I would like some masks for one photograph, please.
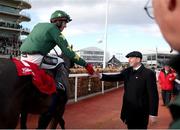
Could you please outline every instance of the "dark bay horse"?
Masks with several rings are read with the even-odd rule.
[[[17,74],[16,67],[14,63],[9,59],[0,59],[0,102],[0,128],[16,128],[17,122],[18,122],[19,114],[20,114],[23,107],[23,103],[26,102],[26,95],[30,95],[28,93],[32,91],[37,92],[36,88],[34,87],[32,87],[31,78],[30,76],[23,77],[19,77]],[[30,104],[32,103],[30,102],[29,102]]]
[[[16,128],[18,121],[20,113],[26,112],[29,113],[40,114],[47,111],[49,107],[51,100],[52,97],[45,94],[40,93],[37,89],[32,83],[31,80],[31,76],[27,76],[19,77],[17,74],[16,67],[14,63],[9,59],[2,59],[1,57],[0,62],[0,107],[0,128]],[[63,105],[59,102],[57,110],[59,111],[58,116],[54,116],[53,123],[52,127],[56,127],[58,123],[63,123],[60,125],[64,124],[62,116],[64,112],[65,108],[65,102]],[[59,101],[64,101],[63,97],[63,95]]]
[[[60,78],[63,84],[66,88],[66,91],[61,91],[63,90],[57,91],[59,92],[58,96],[58,100],[55,102],[58,102],[58,104],[55,112],[53,112],[52,119],[50,122],[50,128],[53,129],[57,128],[58,123],[60,125],[62,129],[65,129],[65,122],[63,118],[63,115],[65,110],[65,106],[67,102],[68,98],[67,95],[68,97],[67,93],[69,94],[70,92],[68,79],[69,75],[69,68],[73,67],[74,66],[74,62],[72,61],[62,53],[60,56],[64,61],[64,64],[61,65],[60,70],[62,72]],[[21,114],[21,118],[20,122],[22,130],[27,128],[26,124],[27,120],[27,117],[28,113],[35,114],[32,112],[28,110],[24,109],[23,110]],[[41,126],[41,124],[38,124],[38,128],[43,128],[44,130],[45,126],[46,125]],[[45,114],[46,112],[45,113],[41,111],[42,112],[35,113],[36,114]],[[46,127],[47,127],[49,123],[46,122],[47,126]],[[41,116],[40,118],[42,118]],[[57,53],[56,54],[57,56]]]

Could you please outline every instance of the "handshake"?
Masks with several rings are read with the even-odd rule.
[[[87,63],[85,67],[88,73],[91,77],[96,77],[101,78],[102,76],[99,72],[95,72],[94,68],[93,70],[93,65],[88,63]]]

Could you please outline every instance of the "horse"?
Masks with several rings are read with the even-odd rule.
[[[31,81],[31,77],[30,76],[20,77],[17,74],[16,67],[14,63],[9,59],[0,59],[0,101],[0,107],[1,105],[0,112],[0,127],[1,129],[6,128],[12,128],[10,129],[16,128],[17,123],[19,118],[19,115],[23,106],[24,105],[22,105],[24,101],[29,88],[28,86],[32,86],[31,82],[28,81]],[[35,88],[33,87],[32,87],[33,89]]]
[[[73,67],[74,66],[74,62],[73,62],[62,53],[60,57],[64,60],[64,66],[60,67],[61,69],[61,81],[63,81],[63,83],[66,87],[66,92],[64,91],[58,91],[60,92],[58,96],[58,101],[56,102],[59,102],[58,106],[52,117],[52,120],[50,124],[50,128],[55,129],[57,126],[59,122],[59,126],[60,125],[62,129],[65,129],[65,120],[64,122],[63,115],[65,110],[65,106],[67,102],[67,93],[70,93],[68,88],[69,84],[68,82],[69,68]],[[22,129],[26,129],[27,128],[26,124],[27,120],[27,115],[28,113],[32,113],[33,115],[33,113],[27,110],[25,110],[21,113],[21,117],[20,124]],[[38,128],[42,128],[42,126],[38,126]],[[34,113],[37,114],[42,114],[40,113]],[[48,123],[45,124],[48,125]]]
[[[0,128],[12,128],[10,129],[16,128],[19,118],[20,113],[23,120],[23,112],[26,113],[40,114],[47,111],[50,105],[51,99],[53,97],[39,92],[32,82],[32,77],[30,76],[18,76],[15,64],[9,59],[5,59],[1,58],[0,61],[0,107],[1,105],[0,113]],[[60,123],[61,127],[64,128],[64,121],[62,117],[63,113],[64,113],[66,101],[62,105],[61,102],[59,102],[57,110],[60,112],[59,117],[55,116],[53,120],[57,127],[57,122]],[[63,101],[65,100],[63,95],[59,101]],[[51,126],[55,127],[55,124]]]

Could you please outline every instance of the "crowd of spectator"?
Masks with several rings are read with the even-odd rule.
[[[3,55],[4,55],[19,56],[20,54],[19,48],[22,43],[21,41],[15,38],[11,38],[1,37],[0,35],[0,54]]]
[[[18,29],[22,29],[22,25],[20,25],[16,23],[8,22],[0,21],[0,26],[5,27]]]

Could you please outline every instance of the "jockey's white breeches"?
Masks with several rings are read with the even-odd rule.
[[[44,56],[40,54],[21,54],[21,59],[20,60],[25,64],[24,60],[25,61],[28,61],[36,64],[42,68],[45,69],[53,69],[59,64],[64,62],[65,61],[61,58],[53,55],[48,55],[48,57],[52,57],[54,60],[54,58],[58,60],[57,61],[56,65],[49,64],[45,63],[41,63],[43,59]]]

